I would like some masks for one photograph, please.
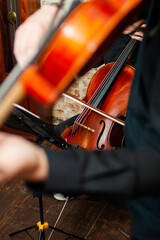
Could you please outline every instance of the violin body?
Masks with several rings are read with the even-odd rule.
[[[26,19],[29,15],[37,10],[40,6],[40,0],[28,0],[14,1],[12,0],[8,1],[4,1],[0,0],[0,12],[1,16],[0,21],[0,62],[1,62],[0,69],[0,83],[5,82],[5,79],[15,64],[16,63],[15,58],[13,52],[13,43],[16,29],[22,22],[26,20]],[[27,109],[35,113],[37,113],[38,112],[37,105],[34,100],[28,97],[22,102],[21,101],[21,105]],[[14,121],[10,121],[11,123],[9,128],[5,126],[3,126],[2,130],[8,132],[10,132],[24,136],[30,139],[30,135],[22,131],[15,130],[15,123]],[[16,19],[15,17],[15,22],[11,22],[11,18],[9,18],[9,12],[15,13]]]
[[[76,121],[73,126],[67,127],[61,136],[70,144],[77,146],[83,149],[95,150],[99,150],[119,148],[123,145],[124,138],[123,127],[116,123],[104,117],[99,114],[92,111],[83,111],[77,125]],[[130,90],[134,73],[134,68],[130,66],[125,65],[114,82],[107,95],[105,95],[103,100],[99,107],[106,113],[110,115],[121,119],[125,118],[128,102]],[[99,86],[112,67],[113,67],[114,63],[109,63],[103,67],[95,74],[90,83],[86,96],[84,100],[87,102],[90,100],[93,94]]]
[[[35,61],[34,65],[29,67],[21,76],[19,80],[25,88],[27,93],[33,96],[44,104],[53,104],[61,93],[63,93],[73,80],[81,71],[86,65],[91,67],[90,62],[91,60],[93,66],[93,59],[101,58],[105,50],[113,43],[113,39],[121,33],[123,29],[125,19],[135,11],[143,1],[141,0],[120,0],[116,1],[100,0],[91,0],[89,1],[83,2],[74,9],[60,26],[56,32],[47,41],[46,47],[39,52],[41,52]],[[36,78],[36,85],[35,83]]]
[[[5,84],[1,85],[0,98],[0,127],[11,112],[13,102],[18,103],[23,99],[26,94],[30,95],[43,104],[53,104],[61,93],[67,88],[77,75],[90,60],[96,56],[100,56],[101,51],[108,48],[113,43],[113,39],[123,30],[127,23],[125,19],[129,20],[148,0],[100,0],[92,0],[81,3],[64,21],[64,22],[53,27],[52,31],[47,33],[39,51],[33,58],[25,69],[20,69],[18,65],[15,67],[5,80]]]

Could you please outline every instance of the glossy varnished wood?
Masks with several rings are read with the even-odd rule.
[[[2,35],[0,31],[0,63],[1,61],[0,70],[0,81],[4,79],[6,75],[5,67],[4,60],[4,54],[2,46]]]
[[[2,34],[3,33],[4,21],[3,4],[1,0],[0,3],[0,10],[1,8],[0,17],[0,64],[1,62],[0,67],[0,81],[1,81],[5,78],[6,74],[5,64],[4,57],[3,41]]]
[[[16,28],[17,28],[19,24],[23,23],[27,18],[29,16],[33,13],[39,8],[40,8],[40,0],[22,0],[20,1],[16,0],[6,1],[0,0],[0,63],[1,61],[0,68],[0,82],[4,80],[13,67],[15,63],[15,59],[13,53],[13,42]],[[24,100],[24,101],[20,103],[21,105],[32,112],[37,114],[39,115],[45,120],[51,123],[52,119],[51,112],[51,108],[44,108],[37,103],[32,99],[28,97]],[[10,10],[13,9],[16,13],[17,17],[17,21],[15,24],[11,24],[8,22],[7,15],[9,10]],[[14,130],[3,128],[3,130],[11,132],[15,132]]]
[[[35,12],[36,10],[40,8],[40,1],[38,0],[23,0],[19,1],[16,2],[19,2],[20,18],[21,23],[25,21],[27,18],[29,16]]]
[[[11,44],[9,32],[9,26],[7,18],[8,9],[7,8],[7,1],[0,0],[0,50],[1,66],[0,81],[3,80],[6,75],[11,69],[13,65],[12,53],[11,48]]]
[[[75,122],[73,126],[68,128],[63,132],[61,136],[69,143],[75,144],[79,146],[84,149],[94,149],[98,150],[105,149],[120,148],[123,140],[123,128],[117,124],[117,125],[112,121],[96,113],[84,108],[82,113]],[[134,69],[129,66],[125,66],[121,71],[116,79],[107,92],[103,95],[103,99],[97,107],[102,110],[107,114],[111,115],[110,116],[124,119],[125,118],[128,102],[131,85],[134,73]],[[103,91],[105,87],[100,87],[102,82],[106,82],[104,80],[112,68],[115,63],[109,63],[100,69],[94,76],[91,81],[84,101],[91,104],[91,99],[97,99]],[[77,125],[77,123],[83,125],[83,127]]]

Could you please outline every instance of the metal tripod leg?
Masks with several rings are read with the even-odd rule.
[[[20,231],[13,232],[9,234],[10,237],[20,233],[23,232],[25,232],[26,231],[37,227],[37,225],[35,225],[33,226],[19,230]]]
[[[47,229],[49,226],[47,222],[44,222],[43,211],[43,205],[42,198],[42,194],[39,193],[35,195],[38,197],[39,201],[39,205],[40,217],[40,221],[35,225],[31,226],[27,228],[25,228],[15,232],[9,234],[10,237],[20,233],[22,232],[26,232],[28,230],[35,228],[35,230],[38,230],[39,228],[39,240],[45,240],[45,234],[44,229]]]
[[[39,240],[45,240],[45,232],[44,230],[48,228],[52,229],[52,231],[56,231],[60,233],[65,234],[67,237],[68,235],[67,239],[74,238],[80,240],[84,240],[86,239],[76,236],[76,235],[65,232],[59,229],[54,226],[54,227],[52,226],[48,226],[50,225],[46,222],[44,222],[43,211],[43,205],[42,198],[42,194],[39,193],[35,195],[38,197],[39,201],[40,220],[36,225],[26,228],[23,229],[9,234],[9,236],[12,236],[31,229],[35,228],[37,231],[39,228]],[[61,217],[61,214],[60,215]],[[58,219],[59,221],[59,218]]]

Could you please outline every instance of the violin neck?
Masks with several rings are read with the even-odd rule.
[[[137,42],[137,40],[131,39],[120,55],[115,63],[108,73],[106,77],[104,79],[101,84],[92,98],[90,102],[91,105],[95,107],[98,107],[104,96],[106,95],[107,91],[108,91],[121,70],[129,56],[131,52],[135,46]]]
[[[115,69],[119,72],[120,70],[123,66],[131,53],[135,46],[137,42],[137,40],[133,39],[131,39],[120,55],[114,65],[113,68],[116,68],[112,70],[116,70]]]

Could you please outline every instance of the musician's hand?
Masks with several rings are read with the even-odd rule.
[[[0,182],[5,182],[9,180],[14,178],[18,178],[27,181],[43,181],[47,178],[48,172],[48,163],[46,155],[44,151],[40,148],[24,139],[20,137],[4,133],[0,133]]]
[[[16,31],[14,45],[14,53],[16,58],[18,62],[22,67],[26,65],[29,61],[36,53],[38,51],[43,38],[44,37],[47,30],[52,22],[54,17],[57,10],[57,7],[52,5],[44,5],[42,8],[37,11],[32,15],[22,24],[19,27]],[[59,18],[61,17],[63,13],[61,11],[59,14]]]
[[[140,25],[140,29],[144,30],[142,29],[146,28],[146,24],[143,24],[144,20],[144,19],[141,20],[139,20],[133,23],[133,24],[128,26],[123,32],[123,34],[128,35],[130,35],[131,38],[139,41],[142,41],[144,36],[144,32],[140,30],[136,31],[136,30]]]

